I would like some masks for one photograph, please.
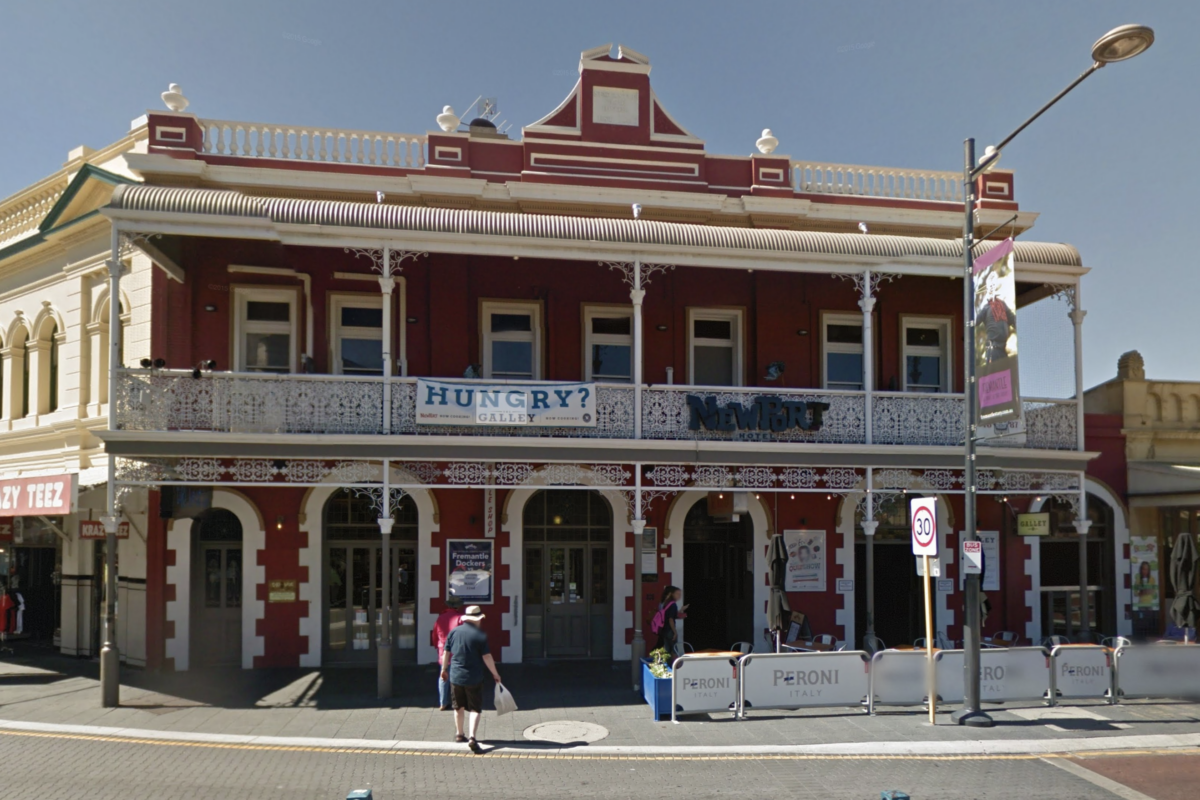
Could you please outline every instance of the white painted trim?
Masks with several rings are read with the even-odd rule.
[[[258,622],[265,618],[265,601],[258,598],[257,586],[265,584],[265,566],[259,565],[259,554],[266,551],[266,532],[260,525],[260,514],[251,502],[239,494],[218,488],[213,491],[212,507],[228,510],[237,517],[242,528],[242,588],[241,663],[243,669],[253,669],[255,656],[265,655],[265,637],[257,634]]]
[[[632,382],[634,337],[632,331],[633,307],[626,305],[585,305],[583,309],[583,349],[582,356],[584,368],[583,381],[593,381],[593,368],[591,354],[593,345],[608,345],[629,346],[631,355],[630,368],[632,372],[628,382]],[[631,333],[627,335],[613,334],[593,334],[591,320],[597,318],[611,318],[624,317],[630,319]],[[613,382],[612,378],[605,377],[605,382]]]
[[[730,345],[733,353],[732,366],[732,386],[736,387],[745,386],[744,364],[745,360],[744,310],[737,308],[692,307],[688,306],[686,315],[687,367],[688,384],[697,385],[694,375],[694,348],[699,344],[703,346],[722,346],[721,340],[709,339],[696,339],[693,335],[695,321],[727,321],[732,323],[731,328],[732,340]]]
[[[321,665],[324,635],[322,606],[325,596],[323,513],[329,498],[342,487],[335,477],[328,485],[315,488],[309,492],[302,510],[303,520],[298,529],[308,535],[306,547],[300,549],[300,564],[309,567],[309,581],[300,584],[300,600],[308,600],[307,615],[299,619],[299,635],[308,637],[308,653],[300,656],[300,667],[315,667]],[[432,577],[432,567],[440,562],[440,548],[432,545],[433,535],[441,529],[435,520],[436,504],[429,490],[411,489],[406,492],[413,499],[418,511],[418,524],[416,594],[416,655],[418,664],[436,663],[436,650],[429,640],[438,614],[430,609],[432,599],[439,596],[439,585]],[[390,479],[394,484],[421,482],[408,471],[392,467]],[[381,467],[373,465],[374,479],[381,479]]]
[[[166,567],[165,584],[175,586],[175,600],[166,601],[165,620],[174,623],[174,637],[165,639],[165,657],[174,660],[174,670],[186,672],[189,668],[190,642],[191,575],[191,531],[193,519],[171,520],[167,533],[167,551],[175,551],[175,565]]]
[[[584,162],[608,165],[619,165],[626,164],[640,166],[673,167],[681,168],[674,171],[668,170],[630,169],[614,166],[607,171],[617,171],[636,172],[640,174],[665,175],[676,177],[699,177],[699,164],[678,161],[658,161],[614,158],[594,156],[577,156],[537,153],[530,156],[530,167],[552,167],[556,165],[547,162],[564,162],[570,167],[577,169],[588,169],[578,163]]]
[[[509,598],[509,611],[502,613],[502,628],[510,632],[510,644],[501,648],[500,661],[517,664],[523,660],[524,614],[524,581],[523,574],[524,554],[523,511],[528,501],[544,487],[535,482],[539,480],[540,470],[526,479],[525,483],[511,493],[505,505],[505,520],[500,530],[509,532],[509,545],[500,549],[500,564],[509,566],[509,578],[500,582],[501,596]],[[606,487],[607,480],[583,468],[582,482],[586,488],[596,491],[608,501],[612,514],[613,525],[612,544],[612,658],[615,662],[631,658],[631,646],[625,640],[626,631],[633,626],[632,611],[626,609],[624,599],[632,596],[633,580],[626,578],[626,568],[634,563],[632,548],[626,545],[626,534],[633,533],[627,506],[622,491]],[[521,619],[512,612],[515,606]],[[519,606],[515,601],[520,598]]]
[[[929,316],[900,314],[899,326],[900,362],[898,366],[901,377],[901,391],[908,391],[907,358],[909,354],[920,356],[936,355],[941,361],[938,393],[945,393],[953,391],[953,360],[954,356],[953,343],[953,325],[952,318],[947,316]],[[907,331],[910,327],[921,329],[938,329],[941,343],[938,348],[915,346],[910,347],[907,343]]]
[[[382,319],[380,328],[345,327],[341,323],[341,311],[345,308],[362,308],[383,310],[383,296],[380,292],[368,293],[328,292],[327,299],[329,310],[327,323],[329,328],[329,362],[332,374],[345,374],[340,349],[342,338],[363,339],[378,339],[382,344],[383,338]],[[381,360],[378,373],[383,374],[383,365]],[[355,372],[355,376],[366,373]]]
[[[286,302],[289,306],[289,319],[287,332],[290,338],[288,370],[293,373],[297,371],[297,353],[299,342],[299,304],[298,291],[293,288],[275,288],[263,286],[236,286],[232,287],[234,311],[233,318],[233,337],[232,348],[234,371],[247,371],[243,334],[250,332],[283,332],[283,323],[248,322],[244,319],[248,302]],[[261,329],[256,331],[245,330],[248,328]]]
[[[767,533],[771,532],[767,510],[761,499],[752,497],[748,507],[753,527],[752,540],[753,566],[753,621],[751,631],[752,641],[756,647],[766,644],[758,638],[767,625],[767,606],[770,594],[767,555],[770,543]],[[664,570],[671,575],[670,583],[682,588],[685,583],[684,558],[684,530],[687,513],[698,501],[707,499],[707,491],[688,490],[678,493],[667,520],[665,542],[670,544],[670,555],[664,559]],[[686,641],[686,621],[680,621],[679,626],[679,641]],[[654,643],[648,639],[646,644],[651,647]],[[683,602],[688,602],[685,595]]]
[[[1035,643],[1041,640],[1043,636],[1040,573],[1040,537],[1019,537],[1025,539],[1030,548],[1030,556],[1024,562],[1025,576],[1029,578],[1031,588],[1024,593],[1026,606],[1031,612],[1031,619],[1026,622],[1025,635],[1030,641]]]
[[[543,337],[542,307],[540,302],[532,301],[506,301],[480,300],[479,332],[481,343],[481,361],[484,378],[492,378],[492,367],[491,344],[495,341],[527,341],[532,343],[532,380],[540,380],[542,375]],[[490,316],[498,313],[530,314],[531,320],[531,330],[526,336],[524,332],[503,333],[497,334],[491,333]]]
[[[1132,636],[1133,619],[1126,619],[1125,604],[1132,604],[1131,590],[1124,586],[1125,578],[1130,572],[1130,562],[1124,553],[1130,541],[1130,532],[1128,516],[1121,500],[1110,488],[1089,476],[1085,476],[1085,493],[1106,503],[1111,508],[1113,523],[1111,534],[1114,563],[1113,588],[1114,617],[1118,636]],[[1037,641],[1043,634],[1041,627],[1040,537],[1024,537],[1031,541],[1032,557],[1026,561],[1026,575],[1030,576],[1032,589],[1026,592],[1026,605],[1034,611],[1033,623],[1027,624],[1027,629],[1036,633],[1036,638],[1027,632],[1032,641]],[[1049,495],[1031,501],[1029,508],[1030,513],[1038,513],[1049,500]]]
[[[582,79],[578,78],[567,96],[549,113],[533,123],[522,128],[522,133],[533,132],[546,132],[580,134],[581,130],[580,125],[582,112],[581,105],[581,89]],[[570,127],[546,124],[547,120],[553,118],[567,107],[573,100],[576,105],[576,127]]]
[[[832,324],[859,328],[865,337],[867,332],[863,323],[863,315],[849,312],[833,312],[821,311],[819,317],[821,344],[820,366],[821,384],[822,389],[828,389],[828,365],[827,358],[830,353],[856,354],[861,356],[864,364],[866,358],[864,341],[857,345],[845,343],[831,343],[827,341],[827,327]],[[859,390],[863,389],[860,379]]]

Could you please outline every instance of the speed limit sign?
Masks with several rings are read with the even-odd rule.
[[[912,550],[915,555],[936,556],[938,551],[936,513],[936,498],[915,498],[910,501],[910,513],[912,536]]]

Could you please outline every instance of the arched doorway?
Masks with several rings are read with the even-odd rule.
[[[233,512],[222,508],[210,508],[195,517],[192,526],[192,605],[191,648],[193,666],[241,666],[243,584],[243,530],[240,520]]]
[[[699,499],[689,510],[684,522],[684,569],[683,602],[689,605],[684,630],[686,642],[697,650],[712,649],[725,650],[738,641],[754,642],[754,579],[753,546],[754,524],[749,514],[742,514],[737,521],[717,519],[708,514],[707,499]]]
[[[924,636],[924,600],[922,580],[916,573],[915,558],[912,554],[911,534],[906,495],[895,495],[881,501],[874,517],[878,524],[874,537],[874,628],[876,637],[888,646],[907,645]],[[867,632],[867,606],[866,537],[862,528],[863,508],[855,511],[855,629],[860,640]],[[939,630],[935,604],[934,630]]]
[[[524,563],[524,654],[527,659],[554,658],[612,658],[612,579],[611,574],[613,527],[612,512],[607,500],[594,490],[542,490],[530,498],[523,511]]]
[[[377,641],[382,633],[382,591],[385,575],[392,576],[392,640],[399,661],[416,661],[416,611],[418,512],[412,498],[406,495],[398,502],[391,538],[390,567],[386,570],[377,513],[368,498],[345,488],[334,493],[325,504],[323,515],[323,552],[324,590],[322,623],[325,629],[323,663],[375,662]]]
[[[1060,635],[1075,640],[1110,635],[1117,631],[1115,595],[1113,513],[1108,503],[1093,494],[1087,493],[1087,516],[1091,523],[1085,538],[1081,537],[1075,526],[1076,512],[1071,503],[1052,497],[1040,509],[1050,514],[1049,534],[1039,539],[1040,554],[1039,563],[1043,636]],[[1081,539],[1086,539],[1088,590],[1087,594],[1089,631],[1083,632],[1080,601]]]

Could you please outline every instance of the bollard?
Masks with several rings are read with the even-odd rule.
[[[352,790],[347,796],[346,800],[373,800],[372,790],[368,789]]]

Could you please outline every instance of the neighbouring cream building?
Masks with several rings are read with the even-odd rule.
[[[111,223],[97,212],[117,185],[136,180],[127,163],[128,154],[146,151],[146,119],[135,120],[128,134],[103,150],[80,146],[68,153],[60,170],[0,202],[0,498],[0,573],[26,602],[23,636],[56,643],[63,653],[84,656],[99,653],[104,541],[81,538],[104,512],[108,462],[96,430],[107,426],[109,301],[106,264],[111,252]],[[145,665],[146,491],[125,492],[127,538],[119,539],[119,610],[126,623],[117,629],[122,658],[132,664]],[[150,259],[128,248],[120,308],[124,331],[123,351],[128,364],[135,364],[149,353]],[[27,488],[53,484],[61,502],[36,508],[14,508],[8,497],[35,497]]]
[[[1135,632],[1150,635],[1162,632],[1169,622],[1167,612],[1176,588],[1171,583],[1169,567],[1171,548],[1180,533],[1200,534],[1200,381],[1172,381],[1148,379],[1143,357],[1135,350],[1120,357],[1116,377],[1085,392],[1089,448],[1102,450],[1102,455],[1088,471],[1102,476],[1121,491],[1127,500],[1131,547],[1141,547],[1142,557],[1133,556],[1126,584],[1133,592]],[[1139,597],[1139,571],[1152,572]],[[1156,570],[1140,566],[1157,562]]]

